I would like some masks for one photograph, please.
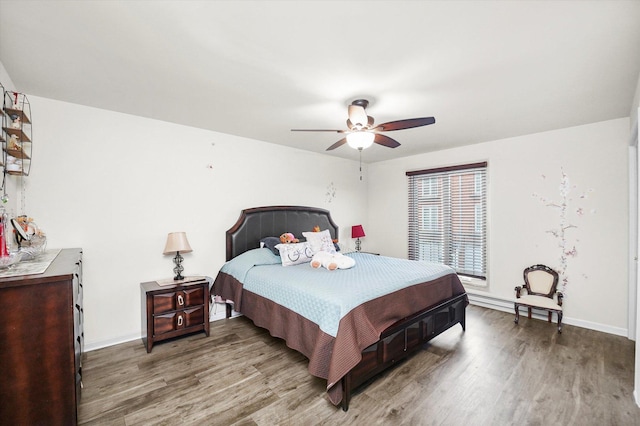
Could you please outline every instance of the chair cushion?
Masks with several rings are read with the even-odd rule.
[[[546,271],[542,270],[535,270],[527,273],[527,280],[532,291],[532,292],[545,294],[546,295],[550,293],[553,289],[554,280],[554,276]]]
[[[526,295],[515,299],[515,303],[546,309],[550,309],[562,311],[562,306],[558,305],[555,300],[546,297],[533,295]]]

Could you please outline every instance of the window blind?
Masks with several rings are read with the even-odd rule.
[[[413,260],[423,260],[443,263],[452,267],[459,274],[486,279],[486,197],[486,178],[487,162],[433,169],[407,172],[409,196],[408,216],[409,220],[409,258]]]

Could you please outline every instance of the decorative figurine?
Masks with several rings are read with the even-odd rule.
[[[8,257],[9,253],[7,247],[6,233],[7,229],[7,221],[8,217],[4,208],[0,209],[0,257]]]
[[[21,147],[19,143],[18,136],[14,134],[12,134],[9,139],[7,146],[7,149],[10,150],[21,151]]]
[[[14,96],[13,104],[12,109],[18,110],[22,110],[22,108],[20,106],[18,99],[18,92],[13,92]]]
[[[19,115],[16,114],[12,114],[11,117],[12,121],[11,126],[11,128],[16,129],[20,129],[22,124],[21,125],[21,120]]]

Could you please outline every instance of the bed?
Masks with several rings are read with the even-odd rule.
[[[266,248],[259,248],[261,239],[291,232],[297,237],[318,227],[329,232],[332,238],[338,238],[338,226],[334,223],[328,210],[301,206],[268,206],[243,210],[238,220],[226,233],[226,262],[213,283],[213,293],[227,301],[227,318],[231,315],[231,308],[251,319],[255,325],[267,329],[272,336],[284,339],[287,345],[309,358],[308,370],[313,375],[327,380],[327,395],[331,402],[347,410],[354,390],[419,349],[429,340],[457,324],[465,331],[465,310],[469,300],[457,275],[448,267],[364,253],[346,253],[357,261],[352,269],[332,271],[310,268],[308,263],[284,267],[279,263],[279,258]],[[406,276],[407,283],[397,286],[394,282]],[[390,283],[392,291],[382,290]],[[299,300],[293,297],[294,293],[302,296]],[[293,276],[293,284],[285,284]]]

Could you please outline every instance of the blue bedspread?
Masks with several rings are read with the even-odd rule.
[[[243,283],[243,288],[282,305],[315,323],[327,334],[336,337],[340,320],[355,307],[366,302],[397,290],[455,273],[450,267],[436,263],[414,261],[362,253],[350,253],[346,255],[355,258],[356,264],[352,269],[330,271],[324,268],[314,269],[308,263],[292,266],[283,267],[280,262],[280,258],[267,249],[263,248],[248,251],[226,263],[221,270]]]

